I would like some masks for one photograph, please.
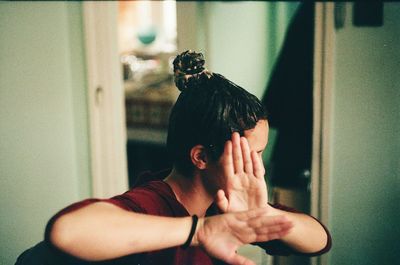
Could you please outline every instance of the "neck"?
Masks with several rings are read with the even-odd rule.
[[[205,216],[206,211],[209,207],[213,201],[213,197],[207,190],[204,186],[201,179],[201,175],[196,171],[192,177],[187,177],[181,174],[174,168],[164,181],[171,187],[177,199],[186,209],[191,216],[195,214],[201,217]]]

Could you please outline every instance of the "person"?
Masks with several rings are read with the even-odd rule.
[[[265,172],[261,156],[267,145],[268,133],[267,116],[263,106],[256,97],[219,74],[208,71],[204,66],[205,62],[202,54],[186,50],[173,61],[176,86],[181,92],[170,114],[167,144],[173,163],[172,170],[146,175],[142,183],[123,194],[109,199],[88,199],[74,204],[62,210],[51,219],[46,227],[45,242],[65,259],[75,259],[81,262],[99,262],[103,264],[202,264],[254,264],[251,260],[237,253],[237,249],[244,244],[257,244],[273,255],[319,255],[328,251],[332,242],[329,233],[319,221],[310,216],[279,205],[269,204],[267,187],[264,176]]]

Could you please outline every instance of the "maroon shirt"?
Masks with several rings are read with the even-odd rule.
[[[141,213],[160,216],[177,217],[182,217],[189,216],[188,211],[180,204],[170,186],[162,180],[156,180],[147,182],[122,194],[106,200],[93,199],[89,199],[73,204],[57,213],[49,222],[46,229],[46,238],[49,243],[48,237],[49,232],[55,220],[62,215],[75,210],[92,203],[100,201],[109,202],[126,210]],[[152,264],[156,265],[160,264],[183,265],[202,265],[225,264],[210,257],[199,247],[191,247],[184,249],[177,247],[162,250],[130,255],[122,258],[107,262],[102,262],[105,264],[126,264],[133,265],[137,264],[144,265]],[[256,244],[265,249],[268,254],[275,255],[287,255],[294,254],[305,255],[295,251],[278,240]],[[306,254],[308,256],[320,255],[326,252],[330,249],[331,241],[328,231],[327,232],[329,239],[326,247],[322,250],[316,253]],[[216,208],[213,204],[207,212],[207,216],[216,214]],[[280,205],[272,205],[274,207],[294,212],[294,210]]]

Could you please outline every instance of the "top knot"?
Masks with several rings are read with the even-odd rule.
[[[208,77],[212,74],[206,70],[204,66],[205,62],[204,57],[202,53],[198,53],[188,50],[176,56],[173,62],[175,79],[175,83],[177,87],[180,91],[184,91],[187,87],[190,82],[194,81],[199,80],[203,73]]]

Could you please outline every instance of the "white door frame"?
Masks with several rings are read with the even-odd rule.
[[[92,192],[93,197],[103,198],[112,196],[127,190],[128,186],[126,144],[126,134],[124,98],[121,69],[119,59],[117,38],[118,34],[117,29],[118,2],[83,2],[83,14],[87,69],[88,100],[91,156]]]
[[[331,153],[330,153],[332,126],[333,105],[334,69],[334,46],[335,42],[334,11],[334,3],[316,2],[315,7],[314,46],[314,66],[313,75],[314,79],[313,90],[313,140],[312,153],[311,214],[321,220],[325,225],[329,226],[329,203],[330,185],[329,181],[331,165]],[[318,265],[327,264],[328,260],[326,255],[312,259],[312,265]]]

